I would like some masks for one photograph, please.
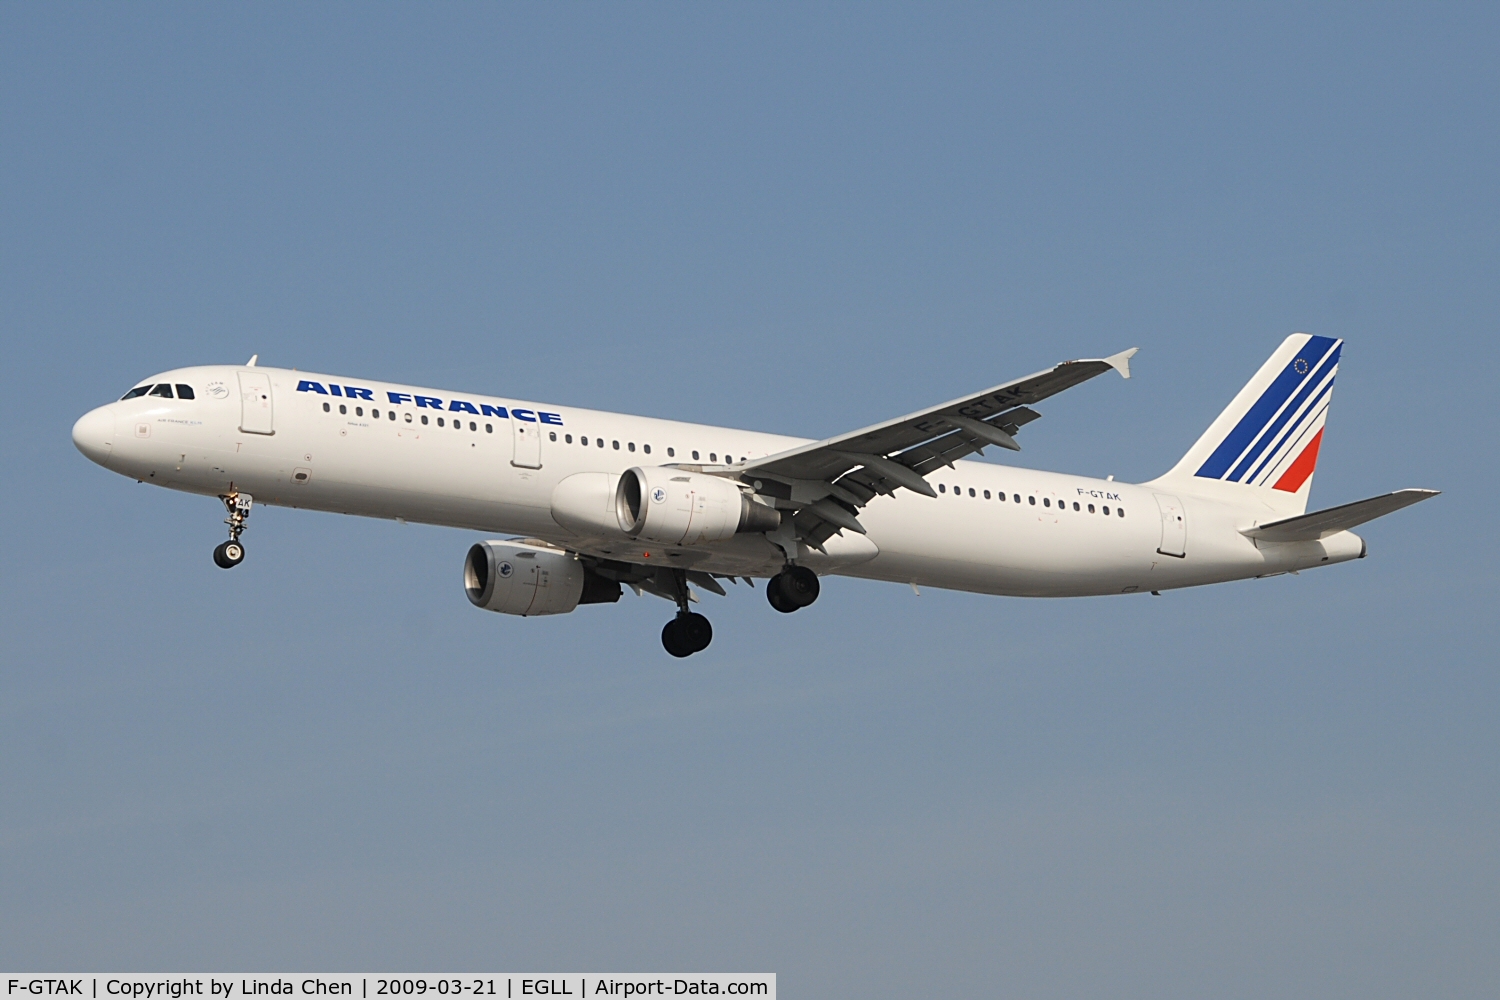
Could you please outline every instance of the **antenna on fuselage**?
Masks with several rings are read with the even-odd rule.
[[[253,355],[246,364],[246,367],[254,367],[257,365],[258,357],[258,353]]]

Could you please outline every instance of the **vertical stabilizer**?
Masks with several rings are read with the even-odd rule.
[[[1171,471],[1156,481],[1155,485],[1249,506],[1263,506],[1282,516],[1302,514],[1306,509],[1342,347],[1342,340],[1299,333],[1288,337]]]

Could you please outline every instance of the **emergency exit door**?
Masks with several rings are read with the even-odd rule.
[[[269,435],[274,434],[272,388],[269,374],[249,371],[239,371],[238,376],[242,407],[241,432]]]
[[[1186,526],[1184,508],[1180,499],[1174,496],[1157,494],[1155,498],[1159,508],[1161,521],[1161,540],[1158,550],[1160,554],[1185,558]]]

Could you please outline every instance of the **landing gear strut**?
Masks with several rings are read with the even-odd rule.
[[[814,603],[819,595],[820,587],[817,575],[811,570],[802,566],[789,565],[780,573],[770,579],[767,586],[767,598],[772,607],[779,612],[790,613]]]
[[[224,569],[231,569],[243,562],[245,550],[239,539],[241,534],[245,531],[253,500],[250,494],[232,493],[219,497],[225,504],[229,514],[225,522],[229,527],[230,538],[216,547],[213,554],[215,564]]]
[[[682,658],[707,648],[712,639],[712,628],[708,618],[690,610],[685,570],[675,569],[670,571],[675,599],[679,609],[677,616],[666,624],[662,631],[662,643],[667,652],[674,657]]]

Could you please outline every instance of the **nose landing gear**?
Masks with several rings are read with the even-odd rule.
[[[689,609],[689,598],[685,571],[678,569],[669,570],[673,595],[679,609],[677,616],[665,625],[661,634],[663,646],[670,655],[681,658],[706,649],[712,640],[712,626],[706,617]]]
[[[766,593],[770,605],[779,612],[790,613],[814,603],[820,592],[820,584],[817,575],[807,567],[791,565],[768,581]]]
[[[219,497],[225,504],[229,514],[225,522],[229,527],[230,538],[216,547],[213,554],[215,564],[224,569],[232,569],[243,561],[245,554],[244,546],[239,541],[241,534],[245,531],[253,500],[250,494],[232,493]]]

